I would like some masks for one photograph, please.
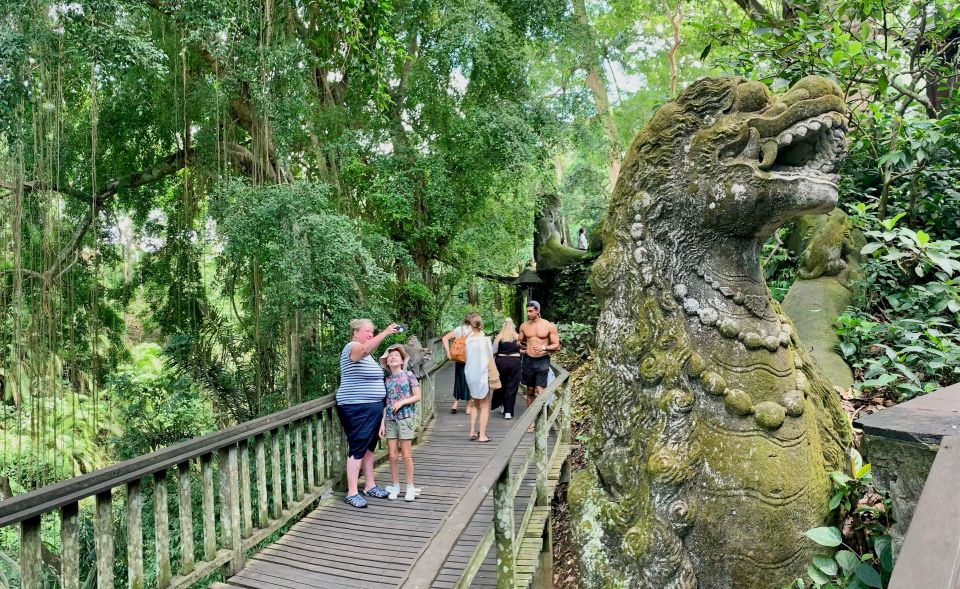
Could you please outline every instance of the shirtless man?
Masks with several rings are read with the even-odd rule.
[[[526,311],[527,321],[521,324],[518,337],[523,355],[521,374],[521,383],[527,387],[526,404],[530,406],[547,385],[547,379],[550,368],[549,353],[560,349],[560,345],[557,326],[539,316],[541,307],[537,301],[532,300],[527,303]]]

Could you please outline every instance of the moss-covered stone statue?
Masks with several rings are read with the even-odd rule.
[[[764,85],[737,78],[711,78],[698,81],[658,111],[629,148],[604,226],[604,251],[593,269],[594,288],[601,300],[596,367],[583,393],[590,408],[589,467],[575,474],[568,491],[585,586],[657,589],[768,589],[782,587],[801,575],[816,548],[802,534],[827,520],[830,491],[829,472],[842,466],[852,432],[833,390],[812,364],[780,308],[771,301],[758,264],[759,245],[779,226],[797,215],[829,211],[838,200],[836,168],[844,153],[844,103],[840,89],[828,80],[809,76],[780,96],[773,96]]]

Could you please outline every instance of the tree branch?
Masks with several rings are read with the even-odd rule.
[[[97,208],[104,206],[108,200],[122,190],[135,188],[158,181],[178,171],[187,165],[185,150],[179,150],[166,158],[158,165],[152,168],[136,172],[125,177],[112,180],[106,183],[91,199],[95,204]],[[85,216],[75,230],[69,242],[60,252],[52,264],[43,273],[44,284],[50,284],[55,277],[61,274],[60,270],[76,252],[87,232],[92,227],[94,211]]]
[[[757,0],[734,0],[735,3],[752,19],[756,21],[773,22],[775,19],[773,15]]]

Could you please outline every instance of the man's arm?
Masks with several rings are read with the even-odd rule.
[[[546,347],[546,351],[556,351],[560,349],[561,345],[559,339],[558,331],[555,325],[551,323],[550,328],[548,334],[548,343]]]

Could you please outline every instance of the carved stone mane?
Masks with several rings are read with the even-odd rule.
[[[769,589],[791,583],[809,563],[812,547],[802,533],[826,520],[830,486],[828,472],[841,466],[852,432],[835,395],[798,342],[789,321],[769,297],[758,262],[760,245],[776,228],[796,215],[825,212],[836,206],[836,168],[844,153],[844,104],[839,87],[823,78],[805,78],[777,98],[761,84],[737,78],[712,78],[699,81],[661,108],[629,148],[605,223],[604,252],[594,267],[593,283],[601,302],[595,369],[584,392],[591,411],[592,431],[586,448],[592,465],[575,476],[569,494],[586,587]]]

